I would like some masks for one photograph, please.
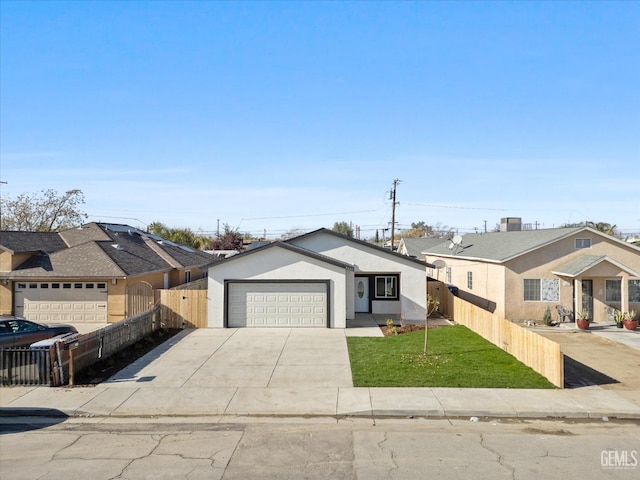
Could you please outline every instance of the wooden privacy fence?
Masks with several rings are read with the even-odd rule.
[[[428,292],[431,296],[440,300],[440,312],[456,322],[465,326],[510,354],[520,361],[545,377],[558,388],[564,388],[564,367],[563,356],[559,344],[521,326],[478,307],[455,296],[449,291],[444,283],[428,281]]]
[[[208,328],[208,313],[207,290],[160,290],[160,301],[161,315],[164,324],[171,328]]]

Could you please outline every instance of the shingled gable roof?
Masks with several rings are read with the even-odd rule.
[[[30,253],[41,252],[50,253],[68,248],[66,242],[60,237],[58,233],[52,232],[34,232],[12,231],[0,231],[0,248],[4,249],[12,254],[19,253]]]
[[[604,262],[609,263],[626,272],[630,275],[636,277],[640,276],[640,273],[634,271],[617,261],[605,255],[582,255],[562,265],[551,272],[556,275],[573,278],[577,277],[594,267]]]
[[[354,266],[331,257],[317,253],[307,249],[281,241],[276,241],[260,247],[245,251],[229,257],[218,260],[213,266],[214,268],[225,263],[234,261],[275,248],[280,248],[328,263],[343,268],[350,270],[354,270]]]
[[[449,250],[450,241],[428,249],[424,253],[443,257],[472,259],[500,263],[504,262],[546,246],[581,232],[587,232],[601,236],[629,247],[627,243],[588,227],[576,227],[572,228],[563,228],[502,232],[496,232],[477,234],[467,234],[462,237],[462,241],[459,247]]]
[[[403,242],[408,255],[412,257],[417,257],[421,256],[424,251],[437,245],[444,243],[449,243],[450,241],[445,238],[424,238],[404,237],[400,240]]]
[[[161,238],[124,225],[117,225],[90,223],[82,227],[49,235],[56,235],[64,248],[51,252],[39,249],[42,254],[33,256],[4,278],[47,277],[100,277],[107,278],[133,276],[167,271],[173,268],[188,267],[205,268],[217,260],[208,254],[167,241],[165,245],[149,245],[146,241],[148,237],[153,237],[153,242],[163,243]],[[35,234],[32,232],[19,232],[27,239]]]
[[[296,240],[321,234],[328,234],[353,243],[384,253],[384,254],[396,257],[405,261],[409,261],[418,264],[423,267],[429,267],[434,268],[434,265],[425,262],[425,261],[395,252],[363,240],[353,238],[326,228],[322,228],[285,240],[286,243],[294,242]]]

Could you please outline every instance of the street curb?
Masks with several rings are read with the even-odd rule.
[[[586,414],[574,415],[562,413],[557,414],[529,412],[523,415],[515,415],[511,413],[489,412],[485,411],[474,414],[467,411],[463,413],[437,414],[415,411],[390,411],[386,409],[384,413],[338,414],[310,414],[306,415],[294,414],[221,414],[205,416],[201,414],[193,415],[153,415],[145,414],[113,415],[95,414],[84,411],[64,411],[48,408],[22,408],[0,407],[0,424],[5,424],[4,419],[15,419],[23,417],[40,418],[61,418],[78,419],[82,418],[101,419],[116,419],[121,420],[138,418],[143,419],[196,418],[217,418],[221,421],[236,418],[250,418],[261,419],[276,418],[281,419],[292,418],[311,420],[315,418],[330,418],[338,420],[345,419],[361,419],[372,420],[395,419],[422,419],[445,420],[449,419],[479,421],[474,419],[488,420],[492,419],[503,420],[556,420],[560,421],[566,420],[586,422],[599,420],[606,421],[640,421],[640,414],[619,414],[607,412],[590,412]]]

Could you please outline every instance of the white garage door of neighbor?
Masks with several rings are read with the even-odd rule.
[[[327,283],[229,283],[228,308],[228,327],[326,327],[328,315]]]
[[[31,320],[43,322],[75,322],[98,323],[107,322],[107,284],[102,282],[30,282],[24,283],[20,282],[15,285],[15,314]]]

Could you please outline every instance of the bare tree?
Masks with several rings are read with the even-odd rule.
[[[76,189],[70,190],[61,195],[51,188],[36,194],[21,194],[14,198],[8,197],[0,199],[2,216],[0,230],[45,232],[58,231],[81,225],[88,215],[79,208],[85,203],[83,191]]]
[[[224,224],[224,231],[213,239],[210,246],[214,250],[234,250],[243,251],[243,235],[236,229],[234,229],[227,224]]]
[[[283,234],[280,237],[281,240],[285,240],[293,238],[301,235],[305,233],[303,229],[298,227],[294,227]]]

